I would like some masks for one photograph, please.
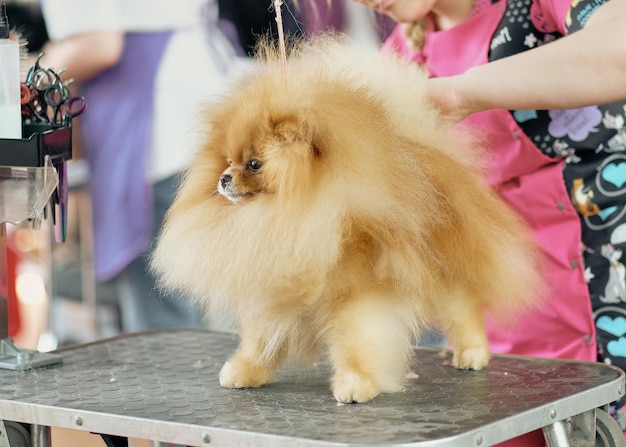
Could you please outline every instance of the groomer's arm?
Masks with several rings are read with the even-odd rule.
[[[428,96],[442,111],[447,122],[458,122],[472,113],[494,108],[509,109],[568,109],[626,100],[626,0],[610,0],[595,11],[584,28],[551,43],[490,63],[472,68],[462,75],[429,80]]]
[[[57,70],[67,66],[68,72],[64,77],[71,78],[80,83],[93,77],[117,63],[122,55],[124,43],[124,33],[117,31],[99,31],[97,32],[88,32],[71,36],[61,40],[47,44],[44,50],[47,54],[42,60],[42,65]]]

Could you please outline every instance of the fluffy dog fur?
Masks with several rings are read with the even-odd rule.
[[[164,287],[188,292],[208,309],[231,312],[239,326],[240,347],[220,371],[220,384],[230,388],[258,387],[269,382],[281,364],[290,359],[311,361],[326,353],[333,370],[331,388],[338,402],[366,402],[382,392],[399,392],[410,366],[414,336],[430,323],[444,331],[454,348],[453,364],[459,368],[479,369],[488,364],[490,353],[485,331],[485,312],[506,316],[529,307],[540,283],[534,247],[524,225],[485,184],[471,145],[437,125],[437,113],[424,101],[424,73],[390,55],[363,48],[334,36],[294,45],[285,71],[275,51],[268,46],[258,55],[259,69],[208,110],[206,140],[187,173],[158,240],[152,264]]]

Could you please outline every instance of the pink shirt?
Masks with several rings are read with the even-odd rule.
[[[572,204],[562,176],[562,159],[545,156],[521,130],[508,110],[491,110],[470,116],[465,122],[484,131],[490,155],[490,182],[513,208],[525,217],[545,255],[545,270],[550,286],[537,309],[522,317],[517,326],[506,328],[490,325],[489,336],[493,352],[594,361],[597,359],[596,336],[588,288],[585,280],[581,255],[581,238],[579,217]],[[422,51],[411,50],[407,45],[402,26],[398,26],[384,45],[384,49],[397,51],[408,59],[425,65],[432,76],[446,76],[462,73],[474,66],[487,63],[491,39],[506,10],[506,0],[485,7],[460,25],[445,31],[428,30],[425,45]],[[566,35],[565,18],[572,0],[535,0],[530,11],[534,25],[546,31],[558,31]]]

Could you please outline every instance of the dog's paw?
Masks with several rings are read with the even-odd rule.
[[[261,368],[253,367],[242,362],[228,361],[223,366],[219,375],[219,381],[221,386],[227,388],[257,388],[269,382],[271,375],[266,371]]]
[[[488,364],[491,357],[491,354],[487,346],[480,346],[478,347],[474,347],[456,350],[454,351],[454,355],[452,360],[452,364],[459,369],[465,369],[480,370]]]
[[[378,395],[381,391],[379,387],[374,381],[369,378],[364,377],[353,372],[336,373],[332,380],[332,391],[336,400],[341,403],[361,403],[369,401]]]

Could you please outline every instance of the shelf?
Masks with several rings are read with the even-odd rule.
[[[48,158],[48,165],[43,167],[30,167],[0,166],[0,223],[9,223],[16,224],[28,219],[40,220],[44,218],[45,208],[52,194],[58,186],[58,178],[56,170]]]

